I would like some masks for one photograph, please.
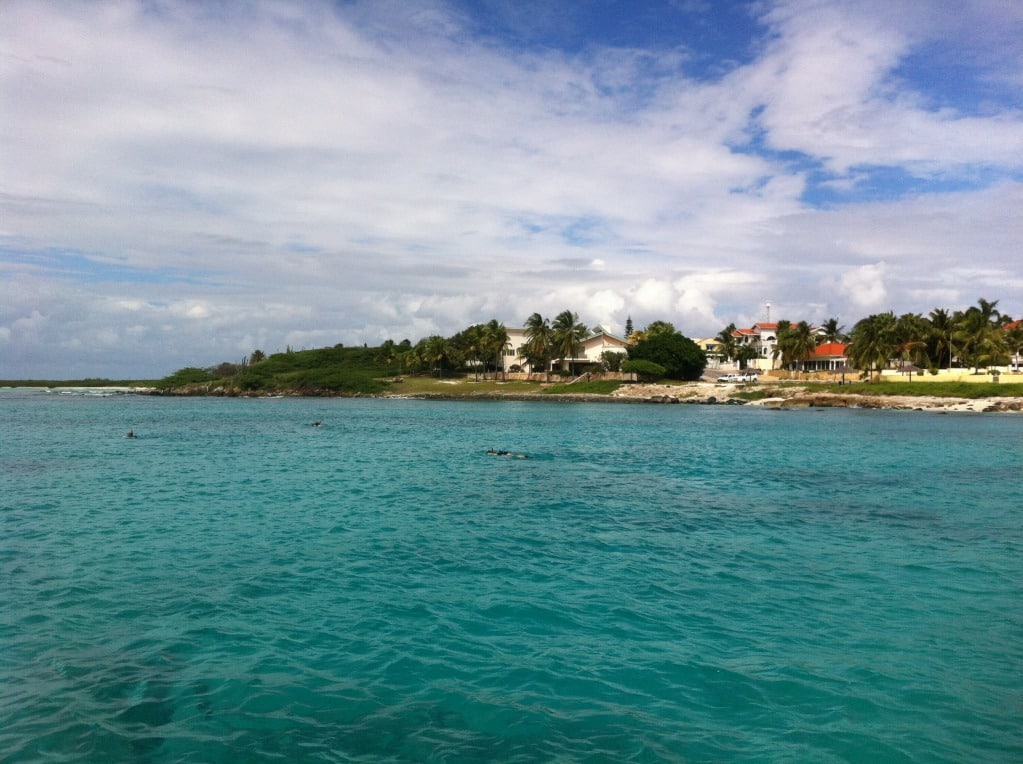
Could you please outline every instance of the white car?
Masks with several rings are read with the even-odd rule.
[[[754,372],[746,371],[748,372],[734,373],[727,373],[718,377],[717,381],[720,382],[741,383],[746,382],[758,382],[758,375]]]

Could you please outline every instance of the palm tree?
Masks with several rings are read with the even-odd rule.
[[[997,325],[1002,325],[1003,315],[995,308],[1000,300],[989,301],[983,298],[979,298],[977,308],[987,322]]]
[[[544,369],[549,379],[550,362],[552,355],[553,336],[549,321],[538,313],[534,313],[527,320],[525,324],[526,334],[526,341],[523,347],[523,354],[529,365],[531,371],[539,367]]]
[[[980,373],[981,366],[995,365],[1008,355],[1008,344],[1006,334],[1001,328],[1000,319],[1000,314],[993,309],[997,301],[990,303],[980,299],[981,307],[971,307],[964,313],[957,312],[953,337],[961,356],[968,366],[974,367],[976,373]]]
[[[466,359],[472,361],[474,379],[478,382],[481,364],[483,365],[485,375],[485,362],[486,350],[485,331],[482,325],[476,324],[466,329],[454,338]]]
[[[844,341],[845,337],[844,331],[844,327],[839,325],[839,320],[836,316],[826,320],[822,326],[823,333],[822,338],[826,343],[835,343]]]
[[[789,348],[789,333],[791,329],[791,325],[790,321],[784,319],[777,322],[775,345],[772,352],[772,369],[777,359],[781,358],[781,366],[783,369],[787,367],[791,359]]]
[[[424,359],[431,369],[437,369],[439,378],[443,376],[443,370],[445,365],[451,365],[455,362],[457,355],[450,343],[443,337],[438,335],[434,335],[420,342],[424,344]]]
[[[928,349],[932,351],[931,355],[938,363],[946,354],[948,359],[947,368],[952,369],[953,351],[952,339],[954,330],[953,317],[946,309],[936,308],[929,313],[930,329],[928,340]]]
[[[1021,353],[1023,350],[1023,321],[1011,321],[1004,327],[1005,331],[1007,349],[1011,355],[1011,362],[1018,366]],[[1010,328],[1009,324],[1012,324]]]
[[[906,313],[897,319],[895,330],[897,345],[895,349],[904,363],[912,363],[922,367],[930,365],[930,360],[926,353],[927,339],[931,330],[930,323],[919,314]]]
[[[417,371],[425,367],[426,363],[424,352],[425,352],[425,341],[421,341],[414,346],[412,346],[405,350],[401,357],[401,361],[409,370],[410,375],[415,376]]]
[[[730,361],[736,358],[737,344],[734,334],[736,327],[734,323],[731,323],[720,332],[715,338],[718,344],[718,353],[725,362]]]
[[[851,342],[847,352],[850,363],[855,367],[866,372],[883,369],[895,352],[897,344],[895,332],[896,319],[893,313],[889,312],[871,315],[857,322],[850,335]]]
[[[805,321],[801,321],[795,326],[790,328],[786,333],[786,343],[790,361],[799,363],[801,369],[805,369],[805,364],[812,354],[817,345],[817,338],[809,324]]]
[[[578,321],[578,315],[568,310],[564,310],[556,317],[551,325],[552,335],[552,344],[555,356],[562,358],[562,368],[571,370],[572,361],[581,349],[582,341],[587,335],[587,327]]]
[[[482,345],[484,361],[484,372],[486,372],[486,362],[493,362],[496,371],[499,366],[503,371],[502,357],[509,345],[509,337],[506,327],[495,318],[482,327]]]
[[[399,362],[399,376],[401,372],[400,360],[403,354],[398,345],[391,339],[387,339],[380,346],[377,353],[377,361],[388,367],[388,374],[392,373],[391,368],[391,364]]]

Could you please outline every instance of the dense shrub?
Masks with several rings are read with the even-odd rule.
[[[629,348],[629,360],[643,360],[650,361],[663,367],[665,376],[671,379],[695,381],[701,377],[706,366],[707,361],[705,353],[690,339],[677,332],[660,332],[644,338]]]
[[[212,378],[211,374],[206,370],[194,367],[186,367],[177,371],[173,374],[159,381],[156,386],[163,388],[170,388],[183,386],[193,384],[200,384],[210,381]]]
[[[625,373],[635,373],[640,380],[652,380],[659,379],[665,376],[666,368],[654,362],[643,359],[636,359],[624,361],[621,366],[621,371]]]

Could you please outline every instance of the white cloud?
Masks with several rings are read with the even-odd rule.
[[[550,317],[568,307],[586,323],[614,327],[667,319],[691,335],[714,334],[729,321],[758,320],[767,299],[794,319],[813,312],[849,318],[865,309],[930,310],[929,297],[960,307],[983,295],[1013,314],[1023,313],[1020,266],[1009,256],[1023,239],[1023,119],[1012,107],[971,114],[932,108],[895,73],[907,56],[951,29],[932,4],[787,0],[763,6],[773,34],[753,61],[714,81],[688,78],[681,51],[596,51],[584,56],[509,48],[473,40],[470,19],[439,3],[245,3],[240,5],[12,2],[5,5],[0,76],[4,178],[0,193],[0,337],[6,341],[0,376],[83,374],[159,375],[188,364],[208,365],[262,349],[371,342],[449,333],[494,317],[516,326],[535,310]],[[869,166],[881,164],[967,190],[814,208],[802,200],[818,162],[835,174],[832,190],[851,194],[870,181]],[[990,0],[974,11],[976,43],[1001,38],[991,19],[1021,17]],[[805,165],[740,145],[758,133],[767,148],[805,153]],[[995,168],[996,184],[970,175],[963,167]],[[647,81],[649,70],[673,74]],[[47,351],[72,346],[74,355]]]
[[[886,264],[881,262],[875,264],[865,265],[842,274],[840,280],[840,288],[848,302],[863,311],[873,311],[882,309],[887,298],[887,290],[885,286]]]
[[[877,2],[821,2],[817,0],[790,0],[776,4],[765,17],[777,34],[766,55],[749,69],[733,75],[744,82],[764,106],[760,119],[770,145],[778,149],[799,151],[824,160],[828,168],[843,175],[859,165],[897,165],[919,174],[939,173],[950,168],[978,163],[1023,168],[1023,115],[1017,110],[986,117],[963,115],[950,108],[930,109],[921,94],[906,90],[895,75],[898,66],[925,38],[924,31],[946,28],[933,14],[936,5]],[[1023,48],[1016,40],[1018,62],[1023,64]]]
[[[675,300],[674,289],[669,282],[653,279],[648,279],[637,287],[630,296],[630,304],[635,305],[637,311],[641,311],[643,315],[658,314],[670,314]]]

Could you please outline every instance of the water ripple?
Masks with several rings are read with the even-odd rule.
[[[82,400],[56,402],[63,422],[58,446],[37,436],[47,426],[45,408],[4,408],[3,495],[0,756],[4,761],[636,761],[1017,761],[1023,757],[1018,670],[1023,660],[1023,530],[1011,499],[1019,497],[1020,454],[993,465],[990,448],[1019,432],[1005,419],[899,418],[835,410],[803,418],[699,408],[492,406],[373,401]],[[103,438],[121,429],[128,404],[143,436],[137,443]],[[480,456],[490,444],[531,451],[535,459],[507,461]],[[953,453],[929,454],[924,445],[953,437],[962,445]],[[883,482],[896,466],[903,483]]]

